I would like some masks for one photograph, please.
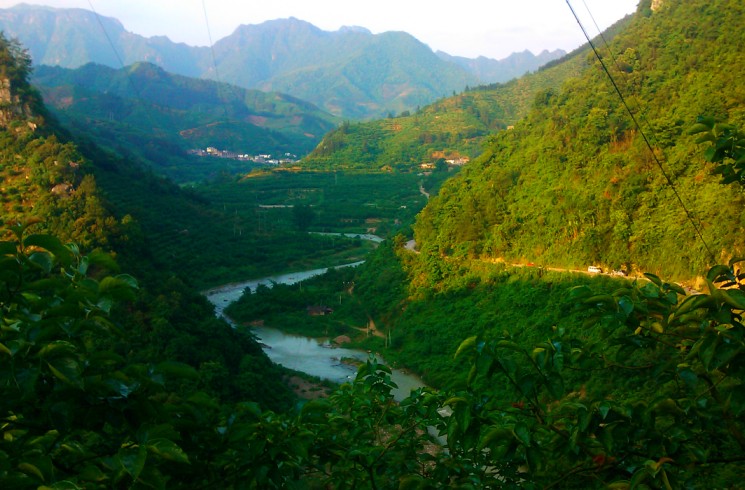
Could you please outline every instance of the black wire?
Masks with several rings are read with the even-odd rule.
[[[98,23],[118,61],[122,69],[126,68],[125,67],[124,63],[117,50],[105,27],[102,22],[101,18],[93,6],[92,1],[88,0],[88,3],[91,9],[95,16]],[[140,93],[126,70],[123,70],[129,83],[136,95],[141,99]]]
[[[215,70],[215,82],[217,82],[215,89],[217,92],[217,98],[222,100],[220,93],[221,84],[220,81],[220,74],[217,70],[217,58],[215,55],[215,46],[212,42],[212,31],[210,28],[210,22],[207,16],[207,5],[202,1],[202,12],[204,12],[204,23],[207,28],[207,38],[210,43],[210,52],[212,55],[212,66]],[[227,122],[228,116],[228,109],[223,100],[223,106],[222,108],[225,113],[225,119]]]
[[[653,148],[646,134],[640,125],[637,119],[627,103],[625,98],[603,60],[574,9],[569,0],[565,0],[567,4],[600,64],[620,99],[623,105],[643,139],[653,158],[681,206],[708,254],[714,262],[716,258],[709,247],[702,234],[691,213],[686,206],[671,179],[668,175]]]
[[[215,75],[215,83],[216,93],[223,109],[225,123],[227,126],[230,122],[230,113],[228,105],[228,99],[225,95],[225,89],[231,92],[227,95],[232,95],[239,104],[245,104],[243,98],[247,89],[238,87],[234,84],[221,81],[219,74],[209,20],[205,0],[202,0],[203,13],[210,47],[210,51]],[[232,151],[238,151],[238,140],[233,136],[233,146]]]
[[[605,36],[599,27],[585,0],[582,0],[586,10],[592,21],[607,51],[619,73],[623,74],[624,72],[621,68],[619,63]],[[651,124],[648,120],[645,113],[637,102],[636,110],[642,121],[651,133],[651,140],[657,145],[658,142]],[[660,147],[660,151],[665,155],[664,149]],[[664,160],[667,160],[666,156]]]
[[[128,70],[125,69],[125,65],[116,48],[103,23],[100,16],[95,9],[92,3],[92,0],[87,0],[91,10],[94,14],[99,25],[116,57],[127,80],[135,95],[135,98],[145,103],[146,101],[141,92],[134,82]],[[146,116],[153,128],[155,130],[159,129],[149,110],[145,110],[144,112]]]

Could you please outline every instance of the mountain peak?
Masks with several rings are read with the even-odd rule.
[[[349,33],[347,32],[354,33],[367,34],[371,35],[372,33],[371,31],[364,27],[360,26],[343,26],[337,31],[340,33]]]

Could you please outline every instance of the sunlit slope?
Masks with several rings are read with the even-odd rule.
[[[558,87],[567,79],[578,76],[588,65],[587,48],[582,48],[555,62],[551,66],[507,83],[472,88],[412,112],[406,111],[393,117],[360,123],[346,123],[327,135],[309,156],[303,159],[302,166],[316,169],[394,169],[405,171],[416,169],[423,164],[432,164],[441,158],[447,160],[472,159],[481,153],[484,141],[489,135],[512,126],[527,113],[539,92]]]
[[[450,257],[468,256],[587,268],[588,264],[664,272],[669,275],[686,276],[701,272],[712,260],[723,261],[742,251],[743,197],[739,191],[721,186],[702,160],[703,149],[686,132],[700,114],[741,124],[745,116],[745,83],[740,75],[744,70],[745,14],[739,1],[667,0],[653,12],[649,2],[642,2],[630,23],[610,43],[610,52],[602,42],[598,44],[604,60],[653,147],[650,152],[597,61],[578,78],[570,78],[559,88],[541,91],[525,118],[490,141],[485,153],[442,189],[440,196],[430,202],[418,219],[415,236],[422,252]],[[690,213],[690,220],[664,176],[668,176]],[[692,222],[701,228],[707,247],[696,235]]]

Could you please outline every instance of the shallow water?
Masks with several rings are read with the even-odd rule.
[[[350,381],[356,376],[356,367],[341,363],[341,358],[353,358],[365,362],[370,354],[364,351],[339,347],[335,348],[320,344],[317,339],[295,335],[290,335],[269,327],[252,327],[252,330],[262,344],[265,352],[272,361],[292,369],[339,383]],[[216,314],[233,323],[223,315],[226,306],[240,297],[248,287],[253,292],[259,284],[270,287],[274,284],[292,284],[326,272],[326,268],[295,273],[285,274],[221,286],[204,292],[205,296],[215,305]],[[411,390],[424,386],[423,382],[417,377],[401,370],[393,369],[391,378],[398,387],[393,393],[395,398],[400,401],[408,396]],[[338,267],[356,266],[363,262],[357,262]],[[378,362],[384,363],[383,358],[377,357]]]

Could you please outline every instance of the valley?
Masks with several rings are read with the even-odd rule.
[[[3,237],[0,246],[0,483],[7,488],[640,488],[738,488],[745,465],[745,273],[743,267],[745,123],[744,40],[745,10],[735,0],[642,0],[634,14],[616,23],[597,41],[516,80],[435,91],[436,96],[345,106],[310,81],[341,80],[338,71],[280,74],[263,88],[300,84],[324,99],[314,104],[289,95],[176,75],[141,58],[117,69],[88,63],[72,68],[37,66],[21,43],[0,35],[0,158]],[[287,27],[305,42],[325,38],[315,55],[350,47],[379,54],[400,45],[415,54],[422,46],[406,33],[378,35],[357,31],[353,47],[347,30],[329,34],[296,19],[243,28],[214,47],[230,64],[220,66],[225,80],[242,78],[236,58],[242,39],[252,39],[256,56],[272,51],[262,43]],[[276,164],[188,154],[191,148],[259,155],[291,153],[299,158]],[[441,73],[442,65],[406,65],[370,65],[381,74]],[[471,80],[462,61],[430,53],[442,62],[460,63],[456,78]],[[299,384],[318,384],[318,395],[298,399]],[[313,357],[333,366],[333,373],[304,368]],[[184,66],[204,70],[198,49]],[[363,58],[354,58],[355,77],[366,79]],[[23,5],[2,15],[30,15]]]

